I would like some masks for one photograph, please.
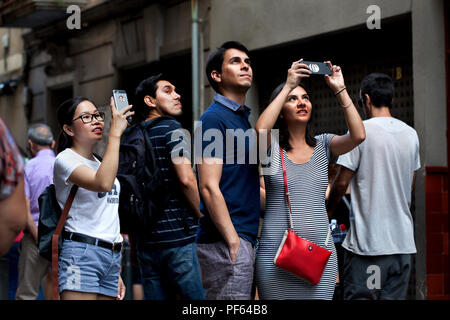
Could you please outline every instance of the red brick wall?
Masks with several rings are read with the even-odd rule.
[[[445,167],[427,167],[425,183],[426,191],[426,241],[427,255],[426,259],[427,273],[427,299],[450,299],[449,276],[450,271],[449,264],[449,240],[448,236],[449,232],[448,195],[448,169]]]

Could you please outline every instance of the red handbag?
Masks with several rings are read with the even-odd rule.
[[[305,280],[314,285],[320,282],[324,270],[332,252],[309,241],[300,237],[295,233],[292,218],[292,212],[288,189],[287,179],[283,153],[281,146],[280,151],[281,156],[284,180],[284,188],[289,210],[289,214],[290,228],[286,230],[283,237],[274,260],[274,264],[278,267],[287,271]],[[328,227],[328,232],[324,247],[326,247],[330,238],[330,230]]]

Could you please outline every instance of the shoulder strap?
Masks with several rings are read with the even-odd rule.
[[[169,116],[161,116],[148,121],[144,121],[139,124],[144,136],[146,154],[147,158],[148,156],[147,152],[149,152],[151,157],[150,162],[146,159],[145,163],[148,164],[150,163],[152,165],[152,169],[155,170],[158,168],[158,163],[157,165],[156,157],[151,140],[148,134],[148,129],[155,126],[155,125],[164,120],[175,120],[173,117]],[[147,167],[146,165],[146,170],[148,170]]]
[[[281,146],[280,147],[280,151],[282,166],[284,182],[284,187],[286,199],[288,206],[289,211],[289,215],[290,229],[293,230],[294,230],[293,222],[292,217],[292,209],[289,194],[288,187],[286,170],[285,166],[283,150]]]
[[[141,123],[139,128],[143,131],[142,132],[144,138],[145,148],[144,158],[145,156],[145,170],[148,171],[148,165],[151,165],[152,170],[154,171],[158,168],[157,164],[155,151],[154,151],[152,143],[147,130],[155,124],[152,119],[152,123],[143,125],[145,124]],[[150,171],[146,173],[150,176]]]
[[[292,210],[289,193],[288,188],[287,177],[283,151],[282,147],[280,145],[280,153],[282,165],[283,174],[284,182],[284,186],[286,199],[288,204],[289,214],[290,229],[294,232],[294,228],[292,216]],[[330,238],[331,232],[330,228],[328,226],[328,231],[324,246],[327,247]]]
[[[58,275],[58,243],[60,235],[68,215],[71,206],[77,191],[78,187],[77,185],[73,185],[60,217],[54,233],[52,236],[52,271],[53,293],[53,300],[59,300]]]
[[[151,162],[153,170],[155,170],[159,167],[156,161],[156,156],[154,151],[153,148],[150,137],[149,138],[147,129],[152,127],[156,125],[158,123],[163,120],[175,120],[173,117],[169,116],[162,116],[151,120],[147,122],[142,122],[140,125],[143,131],[144,138],[146,145],[145,144],[146,149],[145,153],[147,157],[147,150],[149,150],[151,158]],[[182,210],[182,215],[183,215],[185,219],[183,219],[184,223],[184,228],[187,233],[189,231],[189,227],[186,220],[188,216],[185,210]],[[148,171],[148,166],[146,165],[144,170]],[[146,159],[146,164],[149,163]]]

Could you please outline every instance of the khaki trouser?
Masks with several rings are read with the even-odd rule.
[[[20,244],[19,268],[18,283],[18,287],[16,295],[16,300],[35,300],[38,296],[39,292],[39,288],[45,277],[51,265],[49,261],[39,255],[38,247],[32,236],[28,233],[25,232]]]
[[[206,300],[251,300],[255,258],[255,250],[250,242],[246,239],[240,238],[240,245],[235,263],[233,263],[230,258],[228,246],[222,241],[211,243],[197,243],[197,253],[202,275],[203,286],[206,292]]]

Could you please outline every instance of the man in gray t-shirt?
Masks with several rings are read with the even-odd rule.
[[[345,249],[344,268],[344,299],[405,299],[408,287],[411,265],[411,254],[416,253],[413,219],[410,212],[411,194],[414,183],[416,172],[420,167],[419,142],[416,131],[405,123],[391,116],[390,109],[394,92],[392,80],[386,75],[374,73],[366,76],[361,85],[360,102],[371,119],[364,121],[366,140],[350,152],[341,156],[336,163],[341,166],[331,188],[327,208],[330,216],[343,195],[349,183],[351,187],[351,206],[350,229],[342,245]]]

